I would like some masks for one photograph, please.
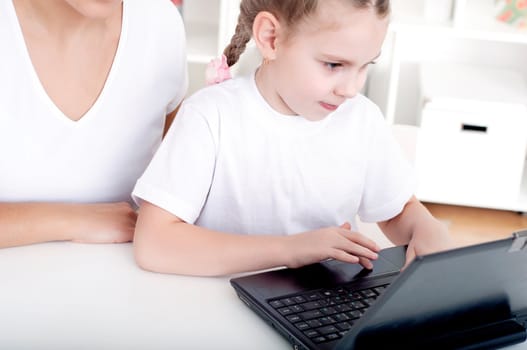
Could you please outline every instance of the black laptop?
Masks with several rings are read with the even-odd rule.
[[[398,349],[493,349],[525,341],[527,321],[527,231],[522,231],[509,238],[418,257],[404,270],[400,272],[405,260],[405,247],[395,247],[382,250],[371,271],[356,265],[331,260],[294,269],[279,269],[231,279],[231,283],[241,300],[289,340],[295,349],[383,349],[388,347]]]

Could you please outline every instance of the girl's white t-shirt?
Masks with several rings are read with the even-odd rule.
[[[46,93],[34,69],[24,41],[12,1],[0,1],[0,104],[0,202],[38,201],[55,202],[98,202],[131,201],[130,195],[134,185],[160,144],[166,115],[175,109],[185,94],[188,85],[184,26],[176,8],[169,0],[124,0],[121,34],[116,55],[105,84],[95,103],[79,121],[72,121],[60,111]]]
[[[218,231],[245,234],[291,234],[351,222],[356,230],[355,218],[358,214],[363,221],[376,222],[390,219],[400,212],[413,193],[415,181],[410,164],[403,158],[401,150],[377,107],[364,96],[359,95],[340,106],[337,110],[321,121],[312,122],[298,116],[283,115],[273,110],[261,96],[252,76],[233,79],[201,90],[184,102],[174,124],[145,172],[138,181],[133,193],[135,200],[145,200],[168,211],[187,222]]]

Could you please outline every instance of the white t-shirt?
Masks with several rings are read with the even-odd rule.
[[[376,222],[392,218],[400,212],[413,193],[414,179],[409,163],[403,158],[400,148],[392,136],[378,108],[364,96],[360,95],[348,101],[323,120],[312,122],[298,116],[282,115],[271,108],[261,96],[252,76],[233,79],[201,90],[184,102],[174,124],[145,172],[136,184],[133,195],[136,200],[143,199],[164,209],[187,222],[218,231],[245,234],[291,234],[324,227],[340,225],[347,221],[354,224],[357,213],[363,221]]]
[[[124,0],[122,28],[116,56],[103,90],[94,105],[79,121],[72,121],[59,110],[46,93],[32,65],[11,0],[1,0],[0,8],[0,202],[34,201],[95,202],[131,201],[131,192],[137,179],[144,170],[161,141],[165,118],[182,100],[188,86],[184,28],[176,7],[168,0]]]

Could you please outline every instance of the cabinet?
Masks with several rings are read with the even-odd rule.
[[[189,67],[189,92],[190,94],[204,85],[206,65],[213,59],[217,57],[221,54],[233,35],[237,22],[240,0],[184,0],[182,10],[187,36],[187,56]]]
[[[524,79],[527,79],[527,30],[518,29],[494,19],[497,13],[494,0],[451,0],[452,10],[447,18],[433,19],[434,13],[426,10],[432,1],[436,7],[440,3],[449,3],[444,0],[392,0],[392,19],[382,55],[378,63],[371,72],[367,88],[366,94],[379,105],[385,114],[388,123],[409,125],[415,129],[415,139],[419,140],[420,126],[420,113],[422,109],[420,67],[424,64],[465,64],[514,71]],[[454,193],[445,193],[439,198],[420,198],[429,202],[487,207],[522,212],[527,212],[527,165],[522,172],[522,182],[517,194],[505,201],[464,202]],[[463,166],[461,162],[455,169],[444,169],[444,171],[464,172]],[[444,144],[438,142],[436,151],[440,151]],[[419,142],[416,142],[417,151],[419,154]],[[523,103],[527,105],[527,98]]]

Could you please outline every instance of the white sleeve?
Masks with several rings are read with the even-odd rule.
[[[400,147],[392,133],[390,128],[385,123],[383,118],[382,123],[377,129],[367,156],[368,158],[365,183],[362,200],[358,213],[361,221],[368,222],[375,222],[384,221],[393,218],[401,212],[405,205],[414,193],[416,183],[414,171],[408,160],[404,156]]]
[[[184,104],[161,145],[144,173],[137,182],[132,195],[138,205],[140,199],[145,200],[168,211],[188,223],[194,223],[198,217],[206,200],[211,185],[215,164],[216,152],[214,139],[207,121],[203,116]]]

